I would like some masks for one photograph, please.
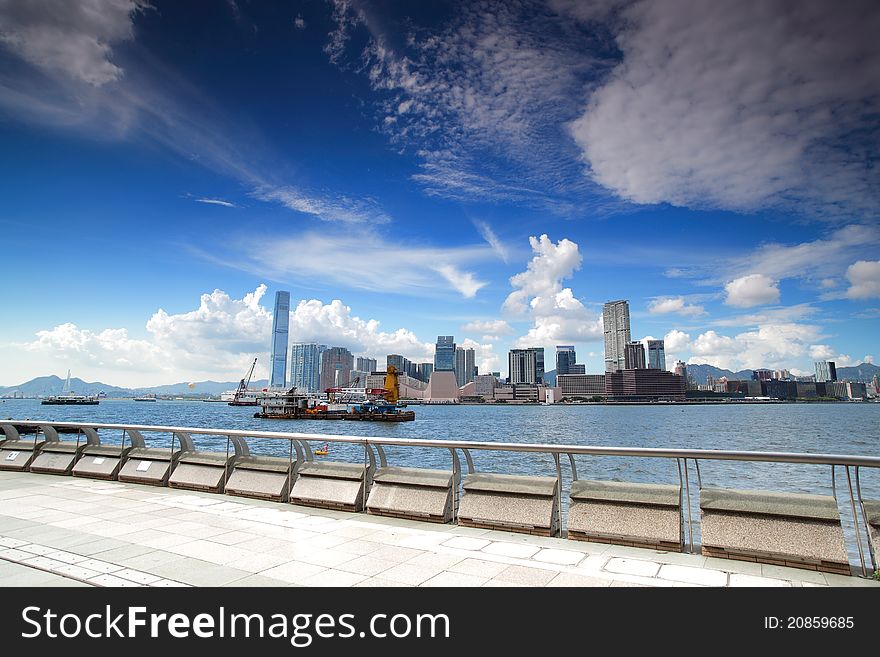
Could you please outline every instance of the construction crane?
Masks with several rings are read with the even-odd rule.
[[[397,404],[400,398],[399,382],[396,367],[388,364],[384,384],[384,393],[383,395],[386,401],[391,404]]]
[[[257,358],[255,358],[251,366],[246,378],[241,379],[238,388],[235,393],[233,399],[230,405],[239,405],[241,397],[242,397],[246,394],[257,362]]]

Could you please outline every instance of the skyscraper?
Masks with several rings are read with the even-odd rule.
[[[655,369],[666,370],[665,351],[665,345],[664,340],[648,340],[647,343],[648,368]]]
[[[434,368],[433,363],[426,362],[417,364],[416,374],[416,378],[426,383],[430,381],[430,377],[433,372]]]
[[[625,369],[646,369],[646,362],[644,345],[638,341],[634,341],[626,343],[624,353]]]
[[[387,370],[387,366],[394,366],[398,374],[408,374],[411,367],[411,364],[409,360],[401,355],[395,354],[388,354],[386,361],[386,372]]]
[[[454,340],[454,336],[438,336],[435,349],[434,366],[434,371],[455,371],[455,352],[456,346]]]
[[[319,392],[321,355],[327,349],[326,345],[311,343],[293,343],[291,347],[290,370],[290,384],[296,387],[298,392],[304,392],[313,394]]]
[[[375,359],[364,357],[358,357],[356,360],[356,370],[370,373],[377,370],[377,360]]]
[[[576,355],[574,346],[558,346],[556,348],[556,370],[557,376],[571,373],[571,366],[576,363]]]
[[[508,383],[515,384],[539,384],[544,382],[544,351],[542,347],[536,347],[524,349],[512,349],[509,353],[509,370]]]
[[[348,349],[341,347],[333,347],[328,349],[322,354],[321,363],[320,392],[324,392],[328,388],[345,386],[351,379],[351,372],[353,368],[354,360],[353,356]]]
[[[630,320],[628,301],[624,300],[618,300],[605,303],[603,307],[603,323],[605,354],[605,372],[613,372],[625,368],[625,346],[631,341]]]
[[[685,382],[687,382],[688,376],[687,370],[687,366],[685,362],[680,360],[676,362],[674,368],[674,374],[684,377]]]
[[[272,353],[270,387],[286,387],[287,380],[286,375],[289,323],[290,293],[286,291],[276,291],[272,333]]]
[[[471,348],[456,348],[455,353],[455,372],[457,384],[461,387],[474,380],[475,358],[475,351]]]
[[[832,361],[820,361],[815,363],[816,378],[816,382],[830,382],[837,381],[836,363]]]

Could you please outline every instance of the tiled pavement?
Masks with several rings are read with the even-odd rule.
[[[0,586],[46,586],[69,585],[122,586],[756,586],[880,586],[869,580],[788,568],[707,558],[703,556],[572,541],[323,510],[224,496],[38,474],[0,472]]]

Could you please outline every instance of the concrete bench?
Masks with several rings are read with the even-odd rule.
[[[385,466],[379,468],[375,473],[366,506],[369,514],[443,523],[452,522],[457,495],[456,477],[452,470],[436,470],[406,467],[393,467]]]
[[[868,530],[870,538],[870,547],[874,556],[875,563],[880,564],[880,500],[864,500],[863,504],[865,519],[868,526]]]
[[[467,474],[462,485],[464,491],[458,514],[458,524],[465,526],[551,536],[557,533],[558,481],[557,477],[547,477],[478,473]]]
[[[571,485],[567,536],[571,539],[664,550],[683,551],[683,541],[680,486],[606,481],[575,480]]]
[[[126,456],[123,464],[118,473],[118,480],[122,482],[143,484],[157,486],[167,486],[170,473],[182,453],[181,448],[176,450],[157,448],[133,447]]]
[[[116,445],[89,444],[82,450],[80,458],[73,467],[72,476],[105,480],[113,480],[117,478],[125,458],[135,446],[130,444],[128,446]]]
[[[37,473],[46,474],[69,475],[81,456],[82,452],[89,444],[96,446],[99,442],[97,431],[90,428],[81,430],[84,436],[78,436],[81,440],[73,441],[68,440],[62,441],[53,426],[42,426],[41,430],[46,437],[46,441],[43,447],[30,464],[29,471]]]
[[[294,504],[316,507],[336,509],[354,512],[363,511],[373,472],[373,465],[366,466],[362,463],[351,463],[306,461],[298,468],[296,480],[290,492],[289,501]]]
[[[0,470],[24,471],[28,469],[34,459],[41,451],[47,440],[53,439],[58,440],[57,433],[51,427],[48,435],[44,432],[35,433],[33,439],[25,439],[20,436],[16,427],[11,424],[0,425],[3,430],[5,439],[0,447]]]
[[[297,464],[303,460],[300,446],[296,444],[297,460],[280,457],[274,457],[250,454],[246,442],[242,441],[239,447],[240,452],[234,460],[231,472],[226,483],[225,492],[229,495],[285,502],[289,500],[290,489],[296,472]]]
[[[830,496],[729,489],[702,489],[700,493],[702,548],[702,555],[811,569],[847,575],[851,574],[836,500]]]

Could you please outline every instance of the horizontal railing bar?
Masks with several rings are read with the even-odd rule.
[[[150,425],[137,425],[72,422],[60,422],[40,420],[5,420],[0,423],[36,427],[43,425],[74,428],[85,427],[100,429],[132,429],[140,431],[167,432],[182,432],[199,435],[233,436],[287,440],[307,440],[364,445],[381,445],[442,448],[461,448],[479,450],[605,456],[661,458],[689,458],[703,460],[716,460],[796,463],[826,465],[847,465],[867,467],[880,467],[880,457],[828,454],[814,454],[787,452],[742,451],[669,448],[620,447],[526,443],[514,443],[456,440],[430,440],[422,439],[299,433]]]

